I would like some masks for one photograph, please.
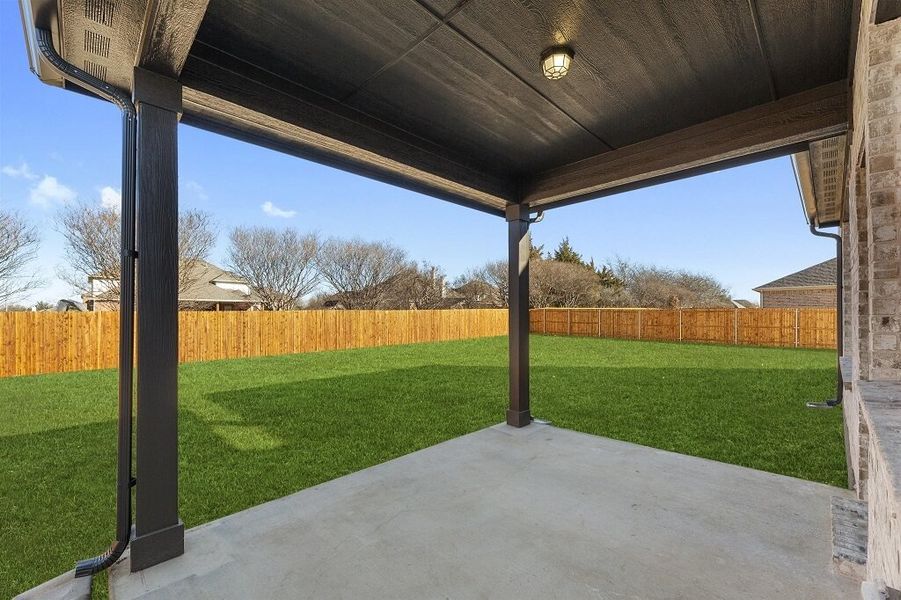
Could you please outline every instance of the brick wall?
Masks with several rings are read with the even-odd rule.
[[[872,256],[869,275],[871,280],[870,290],[871,374],[873,379],[901,379],[901,278],[901,246],[898,233],[901,222],[901,18],[872,28],[869,55],[867,142],[866,159],[870,225],[870,232],[868,253]]]
[[[836,304],[836,292],[834,287],[823,289],[761,290],[761,308],[794,308],[798,307],[821,308],[834,308]]]
[[[845,286],[845,360],[851,360],[851,383],[846,385],[844,413],[852,473],[849,479],[855,483],[859,497],[868,501],[868,529],[867,578],[901,589],[901,444],[897,438],[901,429],[901,235],[901,49],[901,18],[878,25],[873,24],[872,0],[864,0],[853,78],[851,123],[849,132],[848,219],[842,228],[845,263],[841,279]]]

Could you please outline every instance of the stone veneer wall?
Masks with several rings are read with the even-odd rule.
[[[867,457],[868,546],[867,551],[867,577],[871,580],[881,580],[891,587],[901,590],[901,404],[898,399],[901,394],[901,382],[866,382],[861,385],[863,408],[862,414],[869,431]]]
[[[868,501],[868,535],[867,578],[872,581],[881,580],[892,588],[901,589],[901,234],[901,58],[901,18],[874,25],[872,0],[863,0],[852,93],[852,115],[849,133],[848,221],[843,226],[845,268],[841,278],[846,288],[844,359],[850,362],[851,381],[846,383],[844,411],[850,456],[851,478],[859,497]]]

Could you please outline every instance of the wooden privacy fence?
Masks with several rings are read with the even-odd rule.
[[[836,348],[835,309],[794,308],[724,309],[655,309],[541,308],[530,310],[530,331],[534,333],[625,339],[672,341],[805,348]]]
[[[231,312],[179,312],[179,361],[184,362],[249,357],[451,340],[503,335],[507,333],[507,311],[502,309],[476,309],[470,310],[349,311]],[[0,377],[109,368],[118,366],[118,312],[0,312]]]

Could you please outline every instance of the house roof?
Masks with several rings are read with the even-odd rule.
[[[261,301],[259,297],[252,289],[249,294],[244,294],[240,290],[228,289],[216,285],[216,283],[249,285],[246,280],[212,263],[201,260],[195,263],[189,276],[190,282],[187,288],[179,293],[179,300],[183,302],[219,302],[224,303],[249,302],[253,303]],[[118,279],[98,274],[89,277],[89,279]],[[85,296],[85,300],[97,299],[90,296]]]
[[[785,155],[847,130],[849,45],[852,37],[852,0],[797,0],[791,3],[735,0],[646,0],[630,2],[468,2],[464,0],[362,0],[167,2],[161,0],[71,1],[60,11],[57,0],[20,0],[31,67],[46,82],[69,87],[37,49],[35,26],[52,33],[55,48],[63,58],[116,87],[132,91],[135,65],[182,83],[183,122],[500,215],[511,204],[526,203],[535,211],[777,154]],[[569,75],[555,82],[544,78],[538,65],[541,52],[564,41],[576,53]]]
[[[836,272],[837,270],[836,259],[830,259],[823,262],[777,279],[757,287],[753,290],[758,291],[772,289],[801,288],[810,287],[827,287],[836,285]]]
[[[744,299],[732,299],[733,305],[737,308],[756,308],[757,304],[752,301]]]
[[[249,294],[244,294],[239,290],[227,289],[217,286],[215,282],[248,285],[247,281],[229,272],[214,264],[204,261],[198,261],[194,266],[190,275],[191,282],[185,290],[179,294],[179,301],[243,302],[259,302],[259,297],[251,290]]]

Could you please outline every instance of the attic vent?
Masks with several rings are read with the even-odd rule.
[[[85,59],[84,66],[84,70],[89,74],[101,80],[106,81],[107,73],[107,68],[104,66]]]
[[[101,34],[89,30],[85,30],[84,35],[84,47],[85,51],[105,58],[109,56],[110,38]]]
[[[85,5],[85,17],[91,20],[106,26],[112,26],[113,19],[115,8],[115,0],[86,0]]]

